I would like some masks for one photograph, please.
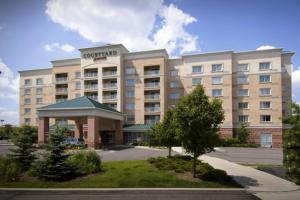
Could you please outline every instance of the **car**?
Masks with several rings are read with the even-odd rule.
[[[85,143],[83,139],[81,138],[71,137],[67,137],[64,142],[66,145],[77,146],[84,145]]]

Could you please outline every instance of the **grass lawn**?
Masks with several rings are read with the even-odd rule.
[[[74,180],[63,182],[43,182],[35,180],[27,181],[23,181],[8,183],[0,183],[0,187],[30,188],[154,188],[159,187],[172,188],[199,188],[203,187],[210,188],[224,188],[241,187],[234,182],[221,183],[204,181],[199,180],[195,181],[189,181],[179,178],[175,172],[159,170],[146,161],[142,160],[137,161],[129,161],[107,162],[103,163],[103,172],[89,176],[80,178]]]

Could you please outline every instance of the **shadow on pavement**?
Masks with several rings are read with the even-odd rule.
[[[258,180],[253,179],[249,177],[243,176],[232,176],[233,179],[238,183],[244,187],[254,186],[258,186],[259,185],[257,181]]]

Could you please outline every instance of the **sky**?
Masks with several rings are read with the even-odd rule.
[[[6,123],[18,124],[19,101],[18,96],[19,84],[18,71],[23,70],[51,67],[51,60],[79,57],[78,48],[115,43],[123,43],[130,51],[135,51],[151,49],[166,48],[170,56],[178,56],[184,54],[227,50],[242,51],[278,47],[295,52],[293,59],[293,100],[300,103],[300,0],[294,0],[164,0],[34,0],[0,0],[0,119],[4,119]]]

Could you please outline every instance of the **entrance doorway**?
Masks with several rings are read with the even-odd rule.
[[[272,134],[270,133],[262,133],[261,136],[261,147],[272,147]]]
[[[115,132],[113,131],[101,131],[101,140],[102,144],[106,146],[109,145],[114,145],[115,143]]]

